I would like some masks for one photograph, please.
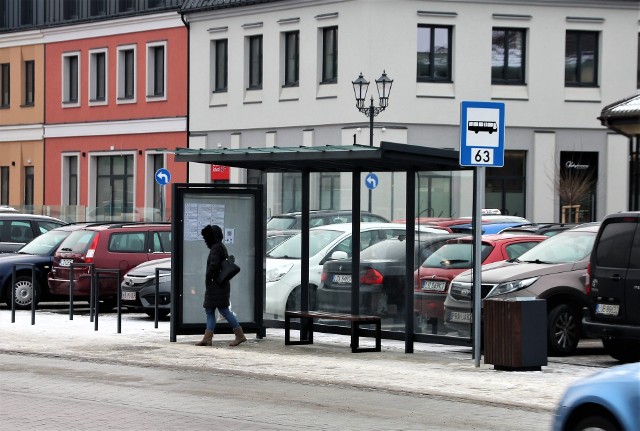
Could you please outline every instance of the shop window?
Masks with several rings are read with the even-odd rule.
[[[502,214],[526,217],[526,209],[525,205],[526,199],[526,151],[514,150],[510,151],[505,151],[504,160],[504,167],[500,168],[486,168],[485,197],[485,208],[497,208],[501,210]]]
[[[562,151],[560,157],[560,169],[555,174],[555,181],[554,186],[559,197],[560,205],[560,221],[568,223],[580,223],[594,221],[595,217],[596,196],[598,173],[598,152],[576,152]]]

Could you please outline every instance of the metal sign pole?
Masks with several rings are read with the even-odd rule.
[[[480,366],[481,346],[481,339],[482,335],[481,328],[481,254],[482,224],[482,210],[484,203],[484,187],[485,167],[476,167],[475,195],[476,193],[474,212],[474,228],[473,239],[474,243],[473,270],[473,344],[475,364],[476,368]]]

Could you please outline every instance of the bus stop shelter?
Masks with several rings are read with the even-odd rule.
[[[310,174],[320,172],[352,172],[352,213],[359,214],[361,210],[361,188],[363,172],[406,172],[406,228],[407,232],[406,249],[406,279],[405,353],[413,353],[414,323],[413,317],[414,301],[413,275],[414,271],[415,222],[416,206],[415,188],[416,184],[416,173],[422,171],[453,171],[470,169],[459,166],[459,152],[451,149],[440,149],[388,142],[381,142],[379,147],[359,145],[352,145],[250,148],[175,149],[175,161],[221,165],[260,171],[264,174],[271,173],[299,172],[302,178],[301,223],[302,240],[301,259],[301,310],[309,310],[309,248]],[[360,217],[352,217],[352,280],[359,280],[360,256]],[[359,314],[359,283],[353,282],[351,294],[351,314]],[[266,211],[265,207],[261,234],[265,237]],[[265,281],[263,277],[259,284],[260,292],[265,292]],[[262,273],[265,268],[255,268]],[[263,261],[256,259],[256,265]]]

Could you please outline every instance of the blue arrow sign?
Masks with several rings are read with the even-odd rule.
[[[370,173],[366,176],[365,180],[365,184],[367,188],[371,190],[375,189],[378,185],[379,184],[379,180],[376,174],[372,173]]]
[[[171,179],[171,175],[168,169],[164,168],[161,168],[156,171],[155,176],[156,181],[159,185],[163,186],[168,184],[169,183]]]

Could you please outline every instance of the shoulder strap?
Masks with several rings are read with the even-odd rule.
[[[220,242],[220,244],[222,247],[224,253],[225,259],[228,259],[229,255],[228,256],[228,252],[225,245],[223,244],[225,243]]]

